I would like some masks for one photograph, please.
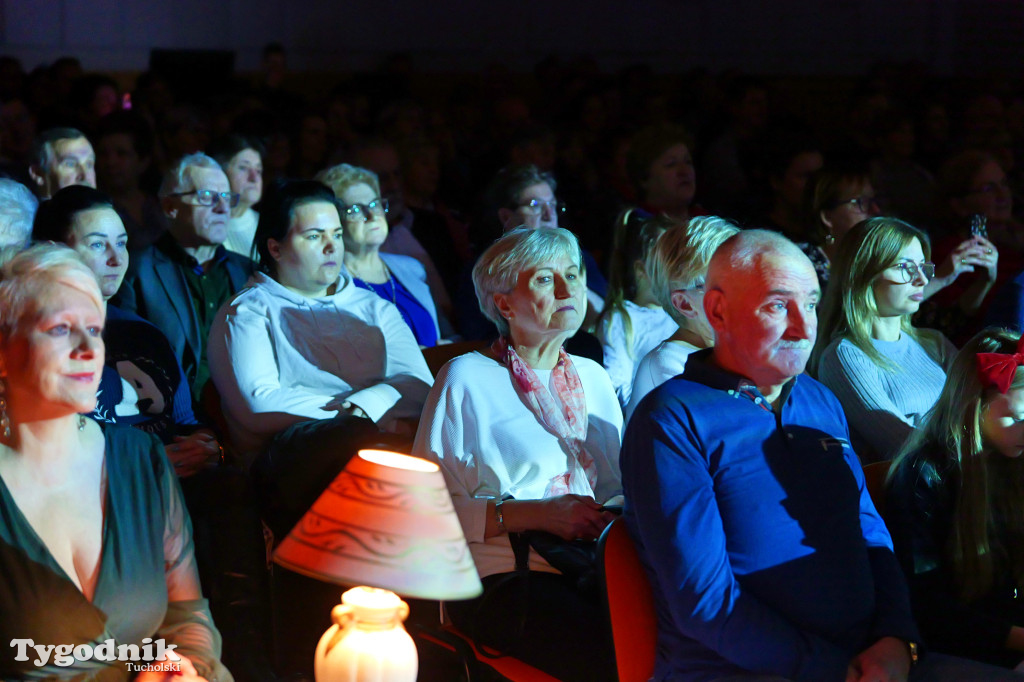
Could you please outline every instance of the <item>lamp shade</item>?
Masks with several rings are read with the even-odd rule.
[[[280,566],[320,580],[349,585],[367,585],[392,590],[402,595],[419,598],[456,600],[474,598],[482,593],[482,587],[442,474],[436,464],[422,459],[380,450],[361,450],[335,479],[277,548],[273,558]]]

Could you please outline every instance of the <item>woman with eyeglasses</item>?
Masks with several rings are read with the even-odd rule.
[[[941,392],[947,369],[957,349],[943,336],[933,330],[915,329],[910,317],[919,310],[928,281],[936,274],[926,234],[916,228],[896,219],[876,217],[858,223],[841,241],[832,266],[831,281],[820,312],[817,342],[810,365],[817,369],[817,378],[838,396],[849,422],[854,449],[864,461],[890,460],[920,423]]]
[[[409,256],[381,252],[380,248],[388,236],[388,225],[387,221],[388,201],[382,198],[378,178],[372,171],[347,164],[340,164],[318,173],[316,179],[331,188],[341,204],[344,246],[344,266],[349,273],[355,286],[370,291],[396,306],[421,347],[431,347],[443,343],[435,299],[428,285],[425,269],[420,262]]]
[[[879,200],[871,183],[870,170],[865,164],[846,159],[827,165],[811,177],[805,189],[804,210],[810,242],[798,244],[814,265],[823,293],[830,279],[830,265],[844,236],[859,222],[881,214]],[[986,271],[994,259],[986,258],[996,252],[995,247],[982,235],[959,241],[950,246],[949,253],[937,270],[936,277],[929,282],[925,292],[925,300],[954,282],[960,275],[978,268]],[[978,291],[972,291],[957,303],[965,310],[975,310],[980,300]]]

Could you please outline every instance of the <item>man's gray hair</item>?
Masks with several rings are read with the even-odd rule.
[[[764,229],[741,230],[728,239],[716,250],[709,263],[706,290],[720,289],[723,281],[733,276],[736,272],[749,271],[765,256],[774,255],[810,264],[808,257],[790,240],[779,233]]]
[[[77,129],[69,127],[58,127],[49,129],[39,134],[33,144],[32,157],[32,164],[44,172],[49,170],[54,158],[54,143],[63,140],[73,140],[83,138],[87,139],[85,134]]]
[[[579,242],[573,233],[563,228],[540,228],[534,229],[521,227],[509,231],[493,243],[481,256],[473,268],[472,276],[480,308],[484,315],[496,325],[500,334],[507,336],[509,332],[508,321],[500,314],[493,296],[498,293],[508,293],[515,288],[520,272],[554,260],[561,256],[568,256],[575,261],[585,282],[585,271]]]
[[[223,172],[222,168],[216,160],[202,152],[197,152],[180,158],[165,174],[159,192],[159,196],[164,197],[178,193],[187,192],[200,188],[195,187],[192,177],[188,170],[193,167],[213,169]]]
[[[33,222],[38,205],[38,201],[29,189],[19,182],[5,178],[0,178],[0,247],[9,246],[16,246],[21,247],[27,244],[31,235]]]

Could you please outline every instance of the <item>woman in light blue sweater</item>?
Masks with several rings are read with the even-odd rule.
[[[946,338],[934,330],[914,329],[910,320],[924,298],[924,290],[935,271],[927,235],[911,225],[892,218],[871,218],[856,225],[841,242],[832,266],[830,283],[819,318],[818,340],[812,360],[818,379],[834,392],[844,407],[850,426],[854,449],[865,462],[892,458],[937,400],[945,381],[946,371],[957,350]]]

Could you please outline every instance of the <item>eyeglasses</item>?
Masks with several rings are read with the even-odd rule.
[[[857,210],[863,213],[869,213],[878,208],[878,198],[874,196],[860,196],[848,200],[838,201],[834,202],[831,207],[833,209],[849,204],[854,206]]]
[[[376,199],[366,204],[355,203],[350,205],[342,205],[344,219],[350,221],[368,220],[375,216],[383,216],[387,214],[389,203],[387,199]]]
[[[926,280],[930,280],[934,277],[936,267],[934,263],[930,262],[916,263],[912,261],[903,261],[891,266],[901,272],[902,283],[910,283],[917,279],[920,274]]]
[[[517,208],[524,209],[525,212],[531,215],[540,215],[546,207],[552,213],[562,214],[566,210],[564,204],[555,199],[548,201],[532,199],[529,201],[518,205]]]
[[[196,196],[196,203],[201,206],[214,206],[219,200],[223,200],[227,204],[229,208],[233,208],[238,205],[240,198],[240,194],[235,192],[218,192],[211,190],[203,189],[199,189],[188,192],[174,193],[167,196],[174,197],[182,197],[192,195]]]

